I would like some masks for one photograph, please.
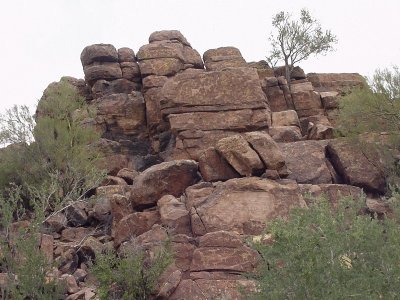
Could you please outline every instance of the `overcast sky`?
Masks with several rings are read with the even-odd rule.
[[[96,43],[110,43],[117,47],[130,47],[136,52],[140,47],[148,42],[148,37],[153,31],[167,29],[179,29],[194,48],[202,54],[208,49],[224,46],[233,46],[238,47],[247,61],[263,60],[269,48],[268,37],[272,30],[271,20],[273,15],[282,10],[296,14],[303,8],[308,8],[314,17],[320,20],[322,26],[337,35],[339,42],[336,46],[337,51],[322,57],[312,58],[300,64],[306,72],[357,72],[363,75],[371,75],[376,68],[382,68],[395,64],[400,65],[400,0],[336,0],[332,1],[312,0],[246,0],[140,0],[11,0],[2,2],[0,13],[0,35],[1,39],[0,56],[2,60],[0,73],[1,91],[0,111],[15,104],[26,104],[33,107],[48,84],[65,75],[83,78],[83,73],[80,61],[80,53],[85,46]]]

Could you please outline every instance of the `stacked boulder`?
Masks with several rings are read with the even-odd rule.
[[[42,237],[42,249],[57,262],[60,274],[69,280],[71,299],[77,299],[83,292],[94,293],[86,287],[87,257],[95,257],[95,252],[113,248],[122,253],[140,247],[151,254],[166,240],[170,240],[175,260],[162,276],[154,296],[158,299],[243,299],[239,287],[250,292],[256,289],[255,283],[244,276],[255,270],[261,257],[244,242],[249,238],[264,242],[262,233],[268,223],[278,217],[286,217],[292,208],[313,205],[313,196],[325,195],[334,207],[341,196],[361,197],[362,189],[372,195],[385,193],[385,177],[379,158],[342,140],[333,140],[329,111],[336,109],[342,83],[328,83],[334,76],[307,75],[298,67],[291,74],[291,89],[284,77],[283,68],[272,69],[265,63],[246,63],[239,50],[233,47],[212,49],[204,52],[204,64],[199,54],[179,31],[156,31],[136,55],[128,47],[117,50],[112,46],[101,44],[86,47],[81,56],[86,82],[68,79],[86,98],[95,113],[85,121],[101,131],[103,138],[96,144],[106,155],[105,162],[109,175],[96,190],[97,203],[77,203],[48,219],[46,224],[55,234]],[[347,86],[358,86],[359,80],[351,76]]]

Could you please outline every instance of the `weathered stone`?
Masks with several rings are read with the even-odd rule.
[[[240,135],[235,135],[235,136],[224,138],[219,141],[216,145],[216,149],[228,162],[240,175],[245,176],[250,176],[262,172],[265,168],[257,153],[252,149],[248,143],[245,138]]]
[[[136,60],[135,54],[133,50],[127,47],[122,47],[124,48],[119,48],[117,52],[118,52],[118,60],[120,63],[127,62],[135,62]]]
[[[243,242],[239,234],[235,233],[236,232],[222,231],[215,231],[217,232],[212,232],[208,233],[203,236],[199,237],[199,247],[218,247],[233,248],[237,248],[243,246]]]
[[[300,142],[286,143],[279,144],[284,155],[287,166],[291,173],[287,178],[295,180],[299,183],[309,183],[313,184],[328,183],[332,183],[332,177],[326,163],[325,151],[326,143],[322,143],[317,141],[298,141]]]
[[[84,225],[88,220],[88,216],[84,208],[85,206],[80,202],[68,206],[65,210],[65,214],[69,223],[73,225],[72,226],[76,227]]]
[[[306,75],[308,79],[312,84],[316,91],[321,92],[331,91],[335,91],[339,93],[345,93],[349,91],[354,88],[359,88],[365,86],[365,79],[360,74],[354,73],[310,73]]]
[[[188,279],[183,279],[179,284],[175,291],[171,296],[169,299],[172,300],[179,300],[188,299],[188,297],[193,300],[205,300],[209,299],[200,288],[196,282],[192,280]]]
[[[87,271],[86,271],[82,269],[79,268],[72,274],[77,282],[83,282],[88,274]]]
[[[53,256],[54,244],[54,239],[52,235],[45,234],[41,234],[40,243],[40,250],[42,251],[49,263],[52,263],[53,262],[54,254]]]
[[[285,143],[292,142],[300,141],[302,138],[302,136],[300,128],[296,126],[273,126],[269,128],[269,132],[270,136],[275,140],[273,141]]]
[[[181,73],[166,82],[162,89],[161,109],[164,114],[200,111],[213,111],[232,110],[249,108],[254,109],[258,108],[262,109],[266,109],[266,98],[261,88],[256,70],[252,68],[239,68],[235,69],[228,69],[223,71],[207,72],[199,70]]]
[[[120,65],[122,73],[122,78],[131,81],[135,83],[139,83],[135,86],[135,90],[140,90],[141,75],[140,68],[137,62],[121,62]]]
[[[184,45],[190,46],[190,44],[189,43],[179,30],[163,30],[161,31],[156,31],[151,34],[149,38],[149,43],[152,43],[158,41],[163,41],[167,40],[172,41],[176,41],[183,44]]]
[[[124,93],[129,94],[134,91],[139,91],[141,88],[141,84],[134,82],[124,78],[111,81],[104,80],[102,79],[95,82],[92,87],[92,94],[95,99],[114,94]]]
[[[338,94],[339,93],[334,91],[332,92],[321,92],[320,94],[322,103],[324,108],[327,109],[335,109],[339,108]]]
[[[280,176],[278,172],[279,171],[273,170],[268,169],[259,177],[273,180],[276,180],[280,179]]]
[[[89,235],[92,229],[84,227],[80,227],[72,228],[74,227],[69,227],[62,230],[61,235],[61,241],[70,242],[75,242],[79,243],[82,239]]]
[[[332,126],[328,126],[321,124],[314,124],[310,122],[309,125],[307,136],[308,141],[309,140],[321,140],[330,139],[334,138],[334,131]]]
[[[87,66],[93,63],[94,62],[118,62],[118,53],[114,46],[109,44],[93,44],[95,45],[91,45],[84,48],[81,54],[81,61],[83,66]]]
[[[290,74],[290,78],[293,79],[305,79],[306,77],[304,70],[298,66],[295,66],[292,70]],[[274,69],[274,73],[276,77],[283,76],[285,76],[285,66],[281,66],[279,67],[275,67]]]
[[[73,294],[78,292],[80,289],[78,285],[74,276],[70,275],[66,275],[64,279],[66,289],[69,294]]]
[[[107,130],[113,134],[122,134],[128,136],[134,135],[140,137],[146,136],[146,116],[144,99],[141,93],[136,92],[129,94],[117,94],[106,96],[100,99],[96,106],[97,108],[97,117],[102,118],[107,126]]]
[[[112,235],[114,238],[115,234],[115,229],[117,225],[123,218],[131,213],[133,213],[133,209],[131,203],[127,198],[126,196],[117,194],[115,194],[110,197],[110,204],[112,219]]]
[[[114,244],[117,248],[121,243],[130,239],[138,236],[151,229],[152,226],[160,221],[160,216],[158,211],[146,211],[142,212],[138,212],[132,213],[124,217],[117,223],[113,229],[114,235]]]
[[[64,229],[67,224],[68,221],[66,217],[63,213],[57,213],[55,214],[50,216],[46,219],[45,223],[49,228],[52,232],[59,232],[63,229]]]
[[[182,273],[179,269],[169,273],[164,275],[163,273],[161,280],[159,284],[160,286],[158,290],[157,297],[159,299],[168,299],[171,294],[173,293],[180,282],[182,277]]]
[[[63,274],[73,274],[77,269],[79,261],[79,258],[74,249],[68,249],[68,250],[64,252],[61,256],[57,257],[56,261],[59,271]]]
[[[272,126],[276,127],[279,126],[295,126],[300,127],[300,123],[297,114],[297,112],[293,110],[286,110],[288,111],[272,112]]]
[[[127,168],[123,168],[117,173],[117,177],[124,179],[127,184],[132,184],[134,180],[139,174],[139,172]]]
[[[195,183],[198,179],[197,173],[198,165],[195,161],[189,160],[177,160],[175,161],[165,162],[151,167],[146,170],[136,177],[130,190],[130,199],[134,207],[135,206],[154,204],[164,195],[169,194],[178,197],[182,194],[187,187]]]
[[[88,236],[84,241],[81,246],[79,250],[79,252],[83,257],[88,258],[94,259],[97,253],[102,253],[105,249],[107,247],[96,238],[92,236]]]
[[[257,252],[246,246],[242,246],[240,247],[231,248],[225,247],[201,247],[194,250],[192,262],[190,270],[192,271],[213,270],[222,270],[236,272],[250,272],[254,270],[258,263],[260,258]]]
[[[308,205],[312,205],[318,197],[326,197],[331,205],[336,208],[339,203],[340,199],[344,197],[351,197],[355,200],[361,199],[363,193],[361,189],[357,187],[348,185],[340,184],[320,184],[316,185],[306,184],[299,184],[300,189],[303,195],[304,199]]]
[[[142,76],[154,75],[163,76],[169,76],[174,75],[184,68],[184,63],[180,59],[174,58],[162,58],[160,59],[148,59],[139,61],[139,65]]]
[[[207,71],[220,71],[229,68],[243,67],[247,67],[247,63],[243,58],[240,52],[240,50],[234,47],[222,47],[220,48],[207,50],[203,55],[203,57]]]
[[[259,109],[254,110],[250,109],[243,109],[241,110],[219,112],[195,112],[176,114],[170,114],[169,117],[170,126],[173,131],[196,130],[221,130],[244,131],[255,130],[263,128],[267,128],[270,124],[270,119],[267,115],[267,110]]]
[[[305,204],[300,194],[297,184],[293,182],[283,184],[265,179],[252,177],[250,178],[232,179],[225,182],[217,184],[215,188],[210,188],[202,193],[195,194],[192,190],[190,197],[190,202],[193,207],[191,216],[193,233],[197,235],[202,235],[207,232],[211,232],[223,230],[228,231],[235,231],[241,234],[260,234],[265,228],[266,223],[277,217],[285,217],[292,207],[304,206]],[[201,222],[195,223],[196,216]]]
[[[186,208],[185,204],[183,203],[173,196],[169,195],[165,195],[160,199],[158,200],[157,204],[161,219],[161,223],[168,228],[175,234],[187,234],[191,233],[190,220],[189,212]]]
[[[110,185],[106,186],[101,186],[97,188],[96,189],[96,195],[101,196],[109,197],[110,198],[115,194],[121,195],[125,195],[127,191],[127,187],[124,185]]]
[[[97,80],[105,79],[103,80],[113,80],[122,78],[122,71],[119,63],[115,62],[96,62],[90,65],[84,66],[85,81],[89,83],[89,85],[93,85]]]
[[[379,155],[374,151],[372,147],[358,145],[349,141],[337,139],[329,142],[327,149],[332,163],[335,169],[344,180],[348,184],[364,188],[367,192],[380,193],[384,193],[386,189],[386,181]]]
[[[127,182],[123,179],[119,177],[115,176],[107,175],[104,179],[101,184],[103,186],[109,186],[109,185],[113,186],[117,185],[126,186],[127,184]],[[126,168],[123,169],[126,170]]]
[[[193,252],[196,248],[195,244],[193,240],[187,236],[183,235],[178,235],[173,237],[172,244],[172,249],[174,254],[174,258],[175,264],[180,270],[184,271],[188,271],[190,268]]]
[[[142,82],[143,86],[143,89],[146,90],[153,88],[161,88],[165,83],[168,79],[168,77],[164,76],[151,75],[146,77],[144,77]]]
[[[292,93],[292,95],[293,103],[299,117],[305,117],[318,114],[323,114],[322,104],[320,98],[319,94],[312,91],[298,91],[300,92]]]
[[[268,169],[277,170],[282,170],[285,166],[285,160],[281,150],[278,145],[271,137],[268,133],[260,132],[249,132],[244,134],[246,140],[256,152],[262,160],[267,168]]]
[[[232,280],[214,280],[200,279],[195,281],[207,299],[230,299],[243,300],[247,298],[247,296],[253,293],[257,290],[257,285],[254,281],[246,279]]]
[[[223,181],[234,178],[241,177],[229,164],[221,155],[219,155],[215,148],[211,147],[204,151],[202,155],[199,158],[199,170],[204,180],[209,182],[214,181]]]
[[[313,116],[304,117],[300,119],[301,130],[303,134],[304,135],[308,135],[308,131],[310,127],[310,122],[311,124],[312,122],[311,127],[314,125],[322,125],[328,127],[332,127],[332,126],[327,116],[323,115],[311,115]]]

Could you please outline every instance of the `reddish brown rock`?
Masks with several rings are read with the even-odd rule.
[[[165,162],[151,167],[146,170],[136,177],[130,189],[130,199],[133,205],[136,206],[154,204],[164,195],[169,194],[178,197],[182,194],[187,187],[195,183],[198,179],[197,173],[198,165],[195,161],[189,160],[177,160],[175,161]]]
[[[264,170],[264,166],[257,153],[252,149],[248,143],[245,138],[240,135],[235,135],[235,136],[224,138],[219,141],[216,145],[216,149],[228,162],[240,175],[245,176],[250,176],[254,174],[258,174]]]
[[[132,213],[124,217],[117,223],[113,229],[114,235],[114,244],[117,248],[121,243],[130,239],[138,236],[151,229],[152,226],[160,221],[160,216],[158,211],[147,211],[143,212],[138,212]]]
[[[273,126],[269,128],[269,133],[270,135],[274,140],[275,141],[279,143],[286,143],[300,141],[302,138],[302,136],[300,128],[296,126],[279,126],[277,127]]]
[[[153,75],[162,76],[169,76],[174,75],[178,72],[184,68],[184,64],[180,59],[174,58],[163,58],[161,59],[148,59],[140,61],[139,62],[140,71],[143,76]]]
[[[114,80],[122,78],[122,71],[119,63],[115,62],[94,62],[93,64],[84,66],[85,81],[92,85],[98,80],[104,79],[105,80]]]
[[[121,62],[120,65],[122,73],[122,78],[138,84],[134,86],[134,90],[140,90],[141,76],[140,68],[137,62]]]
[[[192,271],[211,270],[224,270],[234,272],[253,272],[258,263],[260,258],[257,252],[244,245],[236,248],[218,247],[205,247],[194,249],[192,262],[190,270]]]
[[[74,227],[69,227],[64,229],[61,233],[61,241],[72,242],[74,242],[78,243],[92,232],[93,229],[84,227],[80,227],[72,228]]]
[[[101,184],[103,186],[109,186],[109,185],[113,186],[117,185],[126,186],[127,184],[127,182],[122,178],[118,177],[119,172],[120,174],[120,170],[117,175],[117,176],[115,176],[107,175],[104,179]],[[127,170],[125,167],[123,170]]]
[[[140,173],[136,171],[131,169],[126,168],[122,168],[117,174],[117,177],[119,177],[123,179],[128,184],[132,184],[134,180],[139,174]]]
[[[257,153],[264,163],[268,170],[269,169],[276,170],[280,170],[285,168],[285,160],[283,154],[278,145],[271,137],[268,133],[262,132],[249,132],[244,134],[246,140]]]
[[[48,217],[45,222],[45,223],[49,228],[51,231],[55,232],[59,232],[66,227],[68,221],[64,213],[58,213]]]
[[[332,126],[328,126],[321,124],[314,124],[310,122],[309,127],[307,131],[307,139],[310,140],[321,140],[330,139],[334,138],[334,129]]]
[[[243,242],[239,234],[235,233],[236,232],[222,231],[215,231],[217,232],[212,232],[208,233],[203,236],[199,237],[198,241],[199,243],[199,247],[215,247],[236,248],[241,247],[243,246]]]
[[[292,70],[290,74],[290,78],[299,80],[300,79],[305,79],[306,77],[304,70],[298,66],[295,66]],[[285,73],[285,66],[274,67],[274,73],[276,77],[282,76],[286,76]]]
[[[331,161],[335,169],[338,173],[345,181],[348,184],[360,187],[364,189],[368,192],[379,193],[384,193],[386,189],[386,181],[382,163],[378,153],[374,151],[372,147],[368,147],[368,145],[357,145],[355,142],[347,141],[343,139],[337,139],[329,142],[327,149]]]
[[[189,213],[186,208],[185,204],[173,196],[169,195],[165,195],[160,199],[158,200],[157,204],[161,219],[161,223],[172,232],[176,234],[191,234],[190,219]]]
[[[300,123],[298,117],[297,112],[293,110],[286,110],[288,111],[272,112],[272,126],[276,127],[279,126],[295,126],[300,127]]]
[[[92,63],[97,62],[118,62],[118,53],[114,46],[109,44],[93,44],[95,45],[91,45],[84,48],[81,54],[81,61],[83,66],[91,65]]]
[[[194,239],[182,234],[178,235],[177,235],[172,238],[172,248],[174,255],[174,260],[175,264],[180,270],[184,271],[188,271],[190,268],[193,252],[196,248],[195,244]]]
[[[214,280],[200,279],[195,281],[199,287],[203,292],[206,295],[207,299],[231,299],[242,300],[247,299],[247,296],[257,290],[257,286],[255,282],[251,280],[246,279],[234,280]]]
[[[325,151],[326,143],[315,141],[298,141],[300,142],[288,143],[279,144],[285,158],[286,164],[291,173],[287,178],[295,180],[299,183],[309,183],[313,184],[328,183],[332,183],[332,177],[330,172],[326,163]]]
[[[313,115],[322,114],[324,113],[322,106],[322,105],[319,94],[312,91],[298,91],[300,92],[292,93],[292,95],[293,103],[299,117],[305,117]]]
[[[74,276],[70,275],[66,275],[64,279],[66,289],[69,294],[72,294],[77,293],[80,289],[78,285]]]
[[[164,76],[151,75],[144,78],[143,79],[143,89],[146,90],[153,88],[159,88],[163,87],[163,86],[168,79],[168,77]]]
[[[292,207],[304,206],[305,204],[300,194],[297,184],[293,182],[283,184],[265,179],[252,177],[250,178],[232,179],[225,182],[217,184],[214,188],[208,187],[206,191],[204,187],[196,186],[204,192],[195,194],[193,190],[189,195],[192,208],[192,229],[195,235],[202,235],[205,233],[223,230],[228,231],[235,231],[241,234],[258,234],[264,230],[266,223],[277,217],[285,217]],[[201,222],[196,222],[197,217]]]
[[[117,52],[118,52],[118,60],[120,63],[127,62],[135,62],[136,60],[135,54],[133,50],[127,47],[122,47],[124,48],[119,48]]]
[[[164,114],[189,112],[200,111],[212,111],[233,110],[249,108],[255,109],[257,108],[266,109],[266,98],[261,88],[256,70],[252,68],[239,68],[235,69],[228,69],[223,71],[207,72],[199,70],[181,73],[166,82],[162,89],[163,98],[161,104],[161,108]]]
[[[241,177],[229,164],[221,155],[219,155],[215,148],[211,147],[204,151],[202,155],[199,158],[199,170],[204,180],[209,182],[214,181],[223,181],[234,178]]]
[[[240,50],[234,47],[222,47],[220,48],[207,50],[203,55],[203,57],[207,71],[220,71],[228,68],[247,67],[247,64],[240,52]]]
[[[48,262],[52,263],[53,261],[54,256],[53,252],[54,248],[54,239],[52,235],[45,234],[41,234],[40,245],[40,249],[43,253],[48,261]]]
[[[307,204],[309,205],[313,204],[318,197],[326,197],[333,207],[337,207],[340,199],[344,197],[351,197],[355,200],[360,199],[362,195],[362,191],[360,188],[353,186],[341,184],[320,184],[316,185],[304,184],[300,184],[299,186],[302,192],[304,198]]]
[[[118,226],[117,225],[123,218],[131,213],[133,213],[133,209],[131,203],[126,196],[122,195],[115,194],[110,197],[110,206],[112,218],[112,234],[113,238],[115,235],[115,231],[114,229]]]
[[[169,296],[173,293],[180,282],[182,277],[182,272],[179,270],[175,270],[171,272],[168,272],[166,275],[164,271],[164,273],[161,277],[161,279],[159,285],[157,296],[158,299],[168,299]]]
[[[85,210],[85,204],[81,202],[77,202],[69,206],[65,209],[65,214],[69,223],[73,226],[75,227],[82,226],[88,221],[88,216]]]
[[[134,135],[140,137],[146,136],[146,116],[144,99],[141,93],[136,92],[129,94],[116,94],[107,96],[100,99],[96,106],[97,108],[97,118],[102,120],[106,125],[109,132],[116,134],[122,134],[128,136]]]
[[[111,81],[104,80],[102,79],[95,82],[92,87],[92,94],[95,99],[114,94],[124,93],[129,94],[134,91],[140,91],[141,87],[141,84],[134,82],[124,78]]]
[[[244,109],[240,110],[219,112],[195,112],[176,114],[170,114],[168,117],[171,128],[173,131],[200,130],[220,130],[243,131],[247,131],[256,129],[267,128],[270,124],[269,118],[265,115],[269,112],[262,109]]]
[[[331,109],[335,109],[339,108],[338,94],[339,93],[334,91],[332,92],[322,92],[320,93],[321,99],[323,106],[326,110]]]
[[[183,45],[190,46],[189,42],[185,38],[180,31],[176,30],[164,30],[160,31],[156,31],[151,34],[149,38],[149,43],[152,43],[158,41],[163,41],[167,40],[172,41],[176,41],[183,44]]]
[[[273,112],[285,111],[289,109],[289,106],[286,100],[285,95],[283,91],[280,87],[278,79],[275,77],[265,77],[261,82],[262,89],[265,94],[267,97],[269,106]]]
[[[308,81],[312,82],[314,89],[319,92],[334,91],[341,93],[345,93],[354,88],[359,88],[365,86],[365,79],[360,74],[354,73],[311,73],[307,74]]]
[[[188,298],[189,297],[193,300],[206,300],[208,299],[206,295],[200,288],[195,281],[188,279],[183,279],[179,284],[175,291],[171,296],[169,299],[172,300],[183,300]]]

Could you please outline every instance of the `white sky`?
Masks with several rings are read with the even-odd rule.
[[[48,84],[65,75],[83,78],[83,73],[80,61],[80,53],[85,46],[96,43],[110,43],[118,48],[125,46],[132,48],[136,53],[140,46],[147,44],[149,36],[153,31],[167,29],[179,29],[201,56],[207,49],[225,46],[233,46],[238,47],[247,61],[257,61],[265,58],[268,48],[268,37],[272,29],[271,21],[273,15],[282,10],[297,13],[303,8],[308,8],[313,16],[319,20],[323,28],[330,29],[337,35],[339,42],[336,46],[337,51],[322,57],[312,58],[300,64],[306,72],[357,72],[363,75],[371,75],[376,68],[382,68],[395,64],[400,65],[400,0],[335,0],[331,1],[315,0],[249,0],[245,1],[229,0],[73,0],[9,0],[2,3],[0,13],[0,53],[1,61],[0,79],[1,85],[0,112],[14,104],[26,104],[33,107]]]

